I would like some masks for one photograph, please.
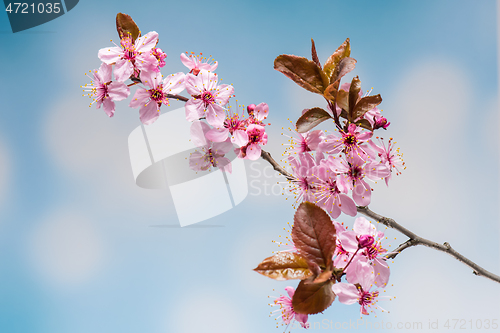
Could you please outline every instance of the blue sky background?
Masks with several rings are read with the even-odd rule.
[[[297,283],[276,282],[251,271],[260,261],[277,249],[273,242],[293,218],[292,205],[281,196],[252,195],[258,191],[253,186],[247,199],[234,209],[200,224],[203,228],[154,227],[178,223],[169,191],[144,190],[134,185],[127,147],[128,134],[140,124],[137,110],[127,108],[128,102],[118,103],[115,117],[109,119],[101,109],[89,108],[79,85],[89,82],[84,73],[100,66],[96,51],[118,41],[114,20],[117,12],[130,13],[144,33],[154,30],[160,34],[159,46],[169,55],[162,74],[186,71],[177,56],[186,51],[209,53],[219,62],[218,74],[225,83],[233,83],[238,100],[244,104],[266,102],[270,105],[269,150],[275,157],[282,153],[281,127],[296,119],[304,107],[325,106],[321,98],[305,91],[272,68],[275,57],[283,53],[310,57],[310,37],[315,39],[319,59],[323,62],[348,36],[351,40],[353,57],[359,60],[355,71],[366,88],[382,95],[384,115],[392,122],[386,134],[395,138],[404,154],[408,169],[387,187],[377,183],[370,208],[391,217],[420,235],[441,243],[447,241],[458,251],[499,274],[499,184],[497,6],[495,1],[245,1],[139,1],[81,1],[72,11],[55,20],[21,33],[12,34],[6,13],[0,15],[1,113],[0,130],[0,332],[154,332],[281,332],[269,317],[268,295],[278,296],[285,286]],[[392,263],[391,287],[386,291],[397,299],[380,305],[392,313],[366,317],[373,323],[423,322],[421,333],[435,320],[443,329],[447,319],[473,320],[500,320],[499,285],[471,274],[471,270],[447,255],[421,247],[407,250]],[[341,323],[359,319],[359,306],[336,303],[323,314],[309,317],[313,324],[326,319]],[[266,162],[247,163],[247,176],[263,191],[265,182],[274,183],[280,178],[258,176]],[[405,241],[405,236],[387,231],[393,247]],[[353,219],[341,216],[338,220],[352,224]],[[172,108],[183,106],[172,101]]]

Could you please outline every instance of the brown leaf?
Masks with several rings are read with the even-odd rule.
[[[354,112],[354,108],[359,97],[359,93],[361,89],[361,82],[358,77],[359,76],[357,76],[352,79],[349,91],[349,106],[348,113],[348,119],[350,122],[354,122],[355,117]]]
[[[321,68],[321,65],[318,57],[317,54],[314,41],[311,37],[311,42],[312,44],[311,48],[312,58],[313,62],[320,68]]]
[[[328,85],[328,79],[321,69],[313,62],[303,57],[299,57],[294,55],[279,55],[274,62],[274,69],[279,71],[305,89],[315,93],[322,94]]]
[[[334,282],[330,281],[326,281],[321,283],[311,284],[307,284],[303,281],[301,281],[298,286],[292,298],[292,303],[293,309],[296,313],[305,314],[316,314],[325,310],[333,303],[336,295],[333,293],[332,288]]]
[[[336,102],[339,107],[344,110],[347,111],[349,110],[348,97],[348,92],[343,90],[339,90],[337,94],[337,97]]]
[[[362,97],[357,103],[354,108],[354,119],[356,119],[362,117],[366,112],[371,110],[382,102],[382,99],[379,93],[378,95]]]
[[[338,90],[340,81],[335,81],[335,82],[331,84],[326,88],[324,93],[324,97],[329,100],[332,101],[333,104],[335,104],[337,92]]]
[[[129,15],[121,13],[118,13],[116,17],[116,25],[118,33],[121,39],[130,35],[134,41],[138,38],[140,37],[140,31],[138,27],[131,17]]]
[[[294,224],[292,230],[292,239],[300,254],[309,261],[315,263],[323,270],[330,265],[336,245],[336,230],[330,218],[326,212],[315,204],[308,202],[303,202],[298,208],[294,217]]]
[[[306,259],[298,254],[290,252],[280,252],[273,256],[265,259],[253,270],[263,275],[276,280],[305,279],[312,275],[307,262]]]
[[[369,121],[365,119],[357,120],[355,124],[364,128],[371,131],[373,130],[371,125]]]
[[[344,76],[348,73],[352,71],[355,67],[356,62],[357,62],[354,58],[346,57],[339,62],[332,73],[331,77],[330,78],[330,82],[333,82],[338,81]]]
[[[328,112],[318,107],[316,107],[306,111],[297,121],[296,124],[297,131],[300,133],[306,132],[313,128],[322,122],[328,119],[332,118]]]
[[[332,74],[336,67],[342,59],[350,56],[350,41],[348,37],[343,44],[329,57],[324,65],[323,70],[329,79],[330,77],[331,79]],[[332,82],[335,81],[334,79]]]

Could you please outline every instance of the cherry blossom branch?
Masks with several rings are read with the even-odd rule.
[[[274,169],[275,170],[285,176],[288,180],[293,181],[295,180],[295,177],[294,177],[279,165],[271,156],[271,154],[263,150],[261,150],[261,157],[272,165]]]
[[[189,99],[183,96],[175,94],[167,94],[167,98],[174,98],[181,101],[187,102]]]
[[[422,245],[447,253],[459,261],[473,269],[473,274],[485,277],[493,281],[500,283],[500,276],[493,274],[475,263],[453,249],[450,244],[446,242],[441,244],[428,240],[417,235],[399,224],[391,218],[387,218],[372,211],[366,206],[358,206],[357,209],[358,212],[379,222],[390,228],[394,229],[407,236],[410,239],[403,243],[390,254],[385,257],[390,259],[394,258],[405,249],[418,245]],[[273,159],[269,153],[262,150],[261,157],[272,165],[274,169],[284,175],[288,180],[292,181],[296,179],[285,170]]]
[[[399,224],[395,220],[380,215],[372,211],[368,207],[362,206],[358,206],[357,209],[358,212],[402,233],[410,238],[410,239],[403,243],[395,250],[391,254],[387,255],[387,258],[394,258],[404,250],[410,247],[418,245],[422,245],[447,253],[459,261],[473,269],[473,274],[479,276],[483,276],[493,281],[500,283],[500,276],[493,274],[475,263],[461,254],[454,250],[448,242],[441,244],[428,240],[417,235]]]

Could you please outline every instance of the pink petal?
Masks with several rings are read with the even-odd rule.
[[[210,128],[207,124],[201,121],[198,120],[193,122],[190,128],[190,130],[191,140],[196,147],[200,147],[211,144],[207,140],[206,135]]]
[[[225,141],[228,137],[229,133],[229,130],[225,128],[219,129],[213,128],[207,133],[206,137],[210,140],[214,142],[221,142]]]
[[[187,74],[185,77],[185,87],[188,93],[192,96],[194,96],[201,95],[203,91],[203,83],[200,77],[192,74]]]
[[[117,62],[120,58],[123,53],[123,50],[119,47],[109,47],[107,48],[103,48],[99,50],[98,55],[99,59],[105,63],[109,65],[110,65]]]
[[[332,288],[333,292],[337,295],[339,300],[341,303],[349,305],[358,302],[359,296],[359,292],[355,285],[351,284],[343,283],[337,283],[332,286]]]
[[[341,208],[342,212],[350,216],[356,216],[357,214],[357,209],[356,205],[352,199],[346,195],[344,194],[339,194],[340,199],[341,203],[340,210]]]
[[[383,260],[379,258],[376,258],[372,264],[374,272],[375,278],[376,286],[383,288],[386,286],[389,280],[390,273],[390,269],[387,263]]]
[[[257,160],[261,155],[261,147],[257,144],[252,144],[247,148],[246,153],[247,160],[248,159],[253,160]]]
[[[103,101],[103,108],[106,113],[109,117],[112,117],[114,115],[115,109],[115,104],[109,97],[105,97]]]
[[[115,79],[120,82],[123,82],[127,80],[133,73],[133,66],[130,60],[123,59],[119,59],[116,63],[114,71]]]
[[[356,238],[356,233],[352,231],[346,231],[339,235],[338,234],[338,239],[340,242],[342,246],[346,251],[354,253],[358,248],[358,242]]]
[[[190,58],[185,54],[183,53],[180,55],[181,61],[187,68],[191,70],[195,68],[196,67],[196,63]]]
[[[257,105],[254,110],[254,117],[260,121],[262,121],[268,116],[269,112],[269,108],[267,104],[265,103],[261,103]]]
[[[366,218],[361,216],[356,219],[354,223],[353,228],[354,231],[358,236],[363,235],[369,235],[375,237],[377,233],[376,227],[369,221]]]
[[[154,47],[155,47],[158,41],[158,35],[159,34],[154,31],[152,31],[143,36],[138,38],[135,42],[135,47],[137,52],[144,53],[148,54],[150,50]]]
[[[129,107],[134,108],[142,107],[147,103],[150,98],[150,92],[147,90],[142,88],[138,88],[135,93],[129,105]]]
[[[163,81],[163,89],[164,93],[171,94],[177,94],[184,90],[185,86],[184,85],[185,74],[181,72],[177,72],[179,73],[168,75]]]
[[[130,91],[129,87],[125,84],[121,82],[111,82],[108,86],[108,93],[112,100],[115,101],[120,101],[128,97],[130,93]]]
[[[227,141],[223,142],[217,142],[213,144],[213,149],[215,152],[215,153],[224,155],[225,154],[229,152],[233,147],[232,143],[229,140],[229,138],[227,138]]]
[[[185,104],[186,118],[188,121],[192,121],[197,120],[203,117],[204,117],[203,103],[200,99],[196,99],[192,98]]]
[[[98,71],[98,74],[100,78],[102,83],[106,83],[112,80],[112,66],[107,64],[103,62],[100,67]]]
[[[220,105],[216,104],[209,104],[207,107],[206,114],[205,112],[207,122],[211,125],[215,127],[222,127],[224,123],[225,119],[225,111]]]
[[[356,203],[357,204],[361,206],[368,206],[371,200],[371,189],[367,183],[363,180],[358,180],[360,181],[357,181],[353,189],[353,193],[352,194],[353,198]]]
[[[153,101],[150,101],[146,106],[142,106],[140,109],[140,119],[143,124],[148,125],[149,125],[155,122],[158,118],[160,114],[159,109],[160,109],[157,103]]]
[[[233,132],[233,136],[231,137],[231,141],[235,144],[239,146],[243,146],[247,144],[249,139],[248,140],[248,135],[246,131],[242,130],[237,130]]]
[[[228,101],[231,96],[234,92],[234,90],[233,86],[224,84],[222,85],[221,85],[217,88],[217,92],[216,99],[220,104],[225,105]]]

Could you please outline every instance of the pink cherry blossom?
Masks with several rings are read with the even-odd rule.
[[[92,72],[93,78],[90,85],[85,85],[85,91],[89,91],[88,96],[94,99],[90,106],[94,103],[96,103],[98,110],[103,104],[103,109],[109,117],[113,117],[115,110],[115,105],[114,101],[120,101],[128,97],[130,93],[129,87],[121,82],[112,82],[112,66],[102,63],[99,69]]]
[[[308,314],[300,314],[295,312],[293,308],[292,301],[293,296],[295,292],[295,288],[289,286],[284,289],[288,292],[288,296],[281,295],[281,296],[275,299],[274,304],[270,304],[273,306],[281,306],[278,310],[281,314],[280,316],[284,324],[289,325],[293,319],[300,323],[303,328],[309,328],[309,323],[307,323],[308,318]]]
[[[151,88],[149,89],[141,88],[137,89],[129,106],[132,108],[136,108],[140,107],[140,118],[141,122],[147,125],[151,124],[157,120],[160,114],[160,108],[162,104],[169,106],[168,94],[176,94],[180,92],[184,89],[184,73],[179,72],[168,76],[162,80],[162,75],[154,72],[143,72],[141,75],[141,79],[144,84]]]
[[[376,287],[372,292],[373,282],[373,274],[371,273],[371,269],[368,264],[362,264],[360,269],[358,271],[358,281],[357,285],[348,283],[337,283],[332,286],[333,292],[337,295],[340,302],[348,305],[356,303],[360,304],[360,311],[362,315],[369,315],[368,311],[372,312],[376,309],[381,309],[383,313],[385,310],[381,308],[377,304],[380,297],[380,293]]]
[[[264,126],[253,124],[247,126],[246,133],[248,137],[248,142],[243,146],[234,150],[237,155],[238,153],[238,157],[244,159],[257,160],[261,155],[261,149],[260,145],[264,145],[267,144],[267,132],[266,134]]]
[[[235,144],[240,147],[246,145],[248,141],[248,135],[246,131],[246,124],[243,119],[240,115],[239,112],[235,113],[232,112],[232,108],[230,105],[224,122],[223,127],[211,129],[207,134],[207,138],[215,142],[221,142],[226,140],[230,135],[231,142]]]
[[[153,71],[160,73],[160,68],[164,67],[166,63],[164,59],[167,57],[167,54],[162,51],[162,49],[158,48],[152,48],[150,52],[152,56],[153,56],[157,59],[157,63],[152,66]]]
[[[358,217],[355,221],[352,231],[345,231],[337,235],[337,242],[341,244],[342,248],[349,253],[349,257],[355,256],[347,268],[344,264],[347,281],[351,283],[358,283],[359,276],[358,271],[361,269],[365,269],[364,264],[368,264],[371,270],[370,274],[374,275],[374,283],[380,287],[385,287],[389,281],[390,270],[384,256],[388,252],[382,245],[382,240],[384,236],[383,232],[377,230],[375,226],[364,217]]]
[[[314,174],[315,168],[317,165],[315,159],[308,153],[301,153],[296,156],[290,156],[288,159],[291,169],[291,174],[296,179],[292,182],[296,192],[297,192],[297,202],[307,201],[314,202],[315,200],[314,194],[316,189],[315,186],[318,181]]]
[[[328,135],[320,144],[320,151],[325,152],[331,154],[335,154],[343,151],[347,154],[352,155],[360,155],[365,161],[368,157],[361,144],[366,142],[372,137],[372,132],[366,131],[361,131],[361,127],[356,126],[356,124],[349,124],[347,132],[340,131],[341,136],[339,137],[334,134]]]
[[[232,86],[224,84],[218,86],[218,80],[216,74],[210,72],[202,69],[197,76],[190,74],[186,74],[185,85],[186,89],[192,97],[185,105],[186,115],[187,121],[193,121],[205,117],[209,124],[217,128],[223,127],[225,119],[225,111],[223,106],[227,103],[234,91]]]
[[[228,137],[225,142],[213,142],[207,139],[206,135],[211,128],[206,123],[199,121],[195,121],[191,126],[191,141],[200,149],[190,155],[189,162],[190,168],[196,171],[206,171],[213,167],[218,167],[221,171],[232,172],[232,168],[229,158],[224,157],[233,147]]]
[[[324,139],[324,135],[323,131],[319,130],[310,131],[303,133],[297,133],[297,135],[290,137],[291,147],[292,152],[302,153],[312,151],[316,151],[319,145]]]
[[[392,169],[396,169],[396,175],[402,174],[401,173],[400,169],[403,169],[405,164],[402,159],[402,154],[399,153],[399,148],[396,149],[396,152],[393,151],[394,147],[393,138],[390,138],[387,147],[382,140],[379,139],[380,147],[371,141],[369,143],[370,147],[374,149],[376,155],[378,155],[382,162],[388,167],[391,172],[384,178],[387,186],[392,174]]]
[[[186,54],[182,53],[180,56],[182,63],[189,69],[191,74],[197,76],[201,70],[205,70],[213,72],[218,67],[218,63],[216,61],[212,64],[208,63],[209,59],[203,57],[201,52],[199,56],[193,53],[189,54],[186,51]]]
[[[116,80],[122,82],[128,79],[134,72],[141,71],[151,71],[158,63],[157,58],[151,54],[152,48],[156,46],[158,39],[158,34],[153,31],[145,35],[138,38],[133,42],[131,37],[125,37],[120,40],[121,47],[113,47],[103,48],[99,50],[98,55],[99,59],[109,65],[115,64],[114,72]]]
[[[317,204],[321,206],[329,213],[332,218],[337,218],[343,212],[348,215],[353,216],[357,215],[357,209],[354,201],[345,194],[348,192],[348,188],[344,185],[344,187],[341,183],[337,184],[337,174],[324,164],[317,167],[314,173],[317,178],[314,194]]]

